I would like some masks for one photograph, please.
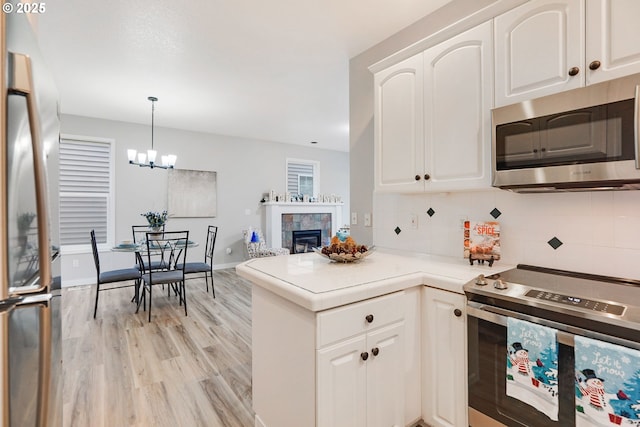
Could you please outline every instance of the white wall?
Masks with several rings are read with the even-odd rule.
[[[349,153],[310,147],[164,128],[155,126],[154,145],[159,154],[172,152],[178,156],[176,167],[182,169],[217,171],[217,218],[171,218],[167,224],[167,230],[189,229],[193,240],[201,242],[200,246],[191,250],[189,259],[202,260],[207,225],[219,226],[214,257],[215,268],[230,267],[245,259],[245,252],[241,237],[241,231],[249,226],[263,227],[264,213],[260,203],[263,194],[272,189],[285,193],[286,171],[285,161],[287,157],[320,161],[320,193],[341,195],[345,203],[343,215],[345,219],[349,208]],[[69,115],[62,115],[61,133],[115,139],[115,195],[115,242],[131,239],[131,225],[146,224],[140,213],[152,210],[162,210],[167,208],[167,171],[128,165],[126,151],[129,147],[144,151],[151,146],[150,126]],[[63,286],[95,283],[95,271],[92,256],[87,254],[67,254],[63,256],[62,271]],[[101,252],[101,266],[103,270],[133,266],[133,254]],[[232,254],[226,254],[226,248],[232,248]]]
[[[468,18],[489,8],[513,7],[518,1],[502,0],[454,0],[449,4],[352,59],[350,65],[350,135],[351,211],[364,212],[373,211],[373,227],[352,226],[351,231],[356,240],[382,246],[427,253],[462,257],[463,238],[459,219],[493,220],[489,213],[495,206],[503,213],[500,217],[503,263],[525,263],[555,268],[640,279],[640,270],[636,264],[640,258],[640,191],[567,193],[524,195],[493,189],[477,192],[410,195],[373,194],[373,147],[374,143],[373,120],[373,75],[368,71],[369,66],[397,52],[411,49],[411,45],[426,38],[436,43],[454,27],[463,29],[474,18]],[[564,244],[555,250],[547,243],[553,237],[560,239]],[[412,214],[418,215],[418,229],[412,229],[409,222]],[[425,213],[430,207],[436,212],[432,218]],[[393,232],[397,226],[402,230],[400,234]]]

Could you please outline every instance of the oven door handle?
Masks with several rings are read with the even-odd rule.
[[[510,317],[553,328],[557,331],[557,342],[574,348],[574,340],[575,336],[582,336],[635,349],[640,350],[640,343],[630,341],[577,327],[556,322],[509,310],[472,301],[468,301],[466,309],[467,316],[478,318],[492,323],[507,327],[507,318]]]

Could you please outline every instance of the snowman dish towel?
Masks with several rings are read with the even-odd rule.
[[[584,337],[575,336],[576,418],[576,427],[585,427],[602,426],[613,427],[617,425],[626,426],[640,426],[640,351]]]
[[[507,318],[507,359],[506,382],[506,394],[531,406],[548,416],[553,421],[558,421],[558,397],[557,380],[558,354],[556,336],[556,330],[551,328],[513,318]]]

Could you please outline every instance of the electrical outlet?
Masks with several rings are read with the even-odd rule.
[[[417,229],[418,227],[418,216],[415,214],[411,214],[409,217],[409,219],[410,225],[412,229]]]
[[[75,268],[79,267],[79,260],[77,259],[73,259],[72,262],[72,267]]]
[[[364,226],[367,227],[371,227],[371,213],[365,213],[364,216]]]
[[[357,225],[358,221],[358,217],[357,212],[352,212],[351,215],[351,225]]]

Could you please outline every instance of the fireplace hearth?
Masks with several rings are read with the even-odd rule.
[[[296,230],[292,231],[292,244],[291,253],[297,253],[312,252],[314,247],[321,247],[321,231],[319,228],[314,230]]]

